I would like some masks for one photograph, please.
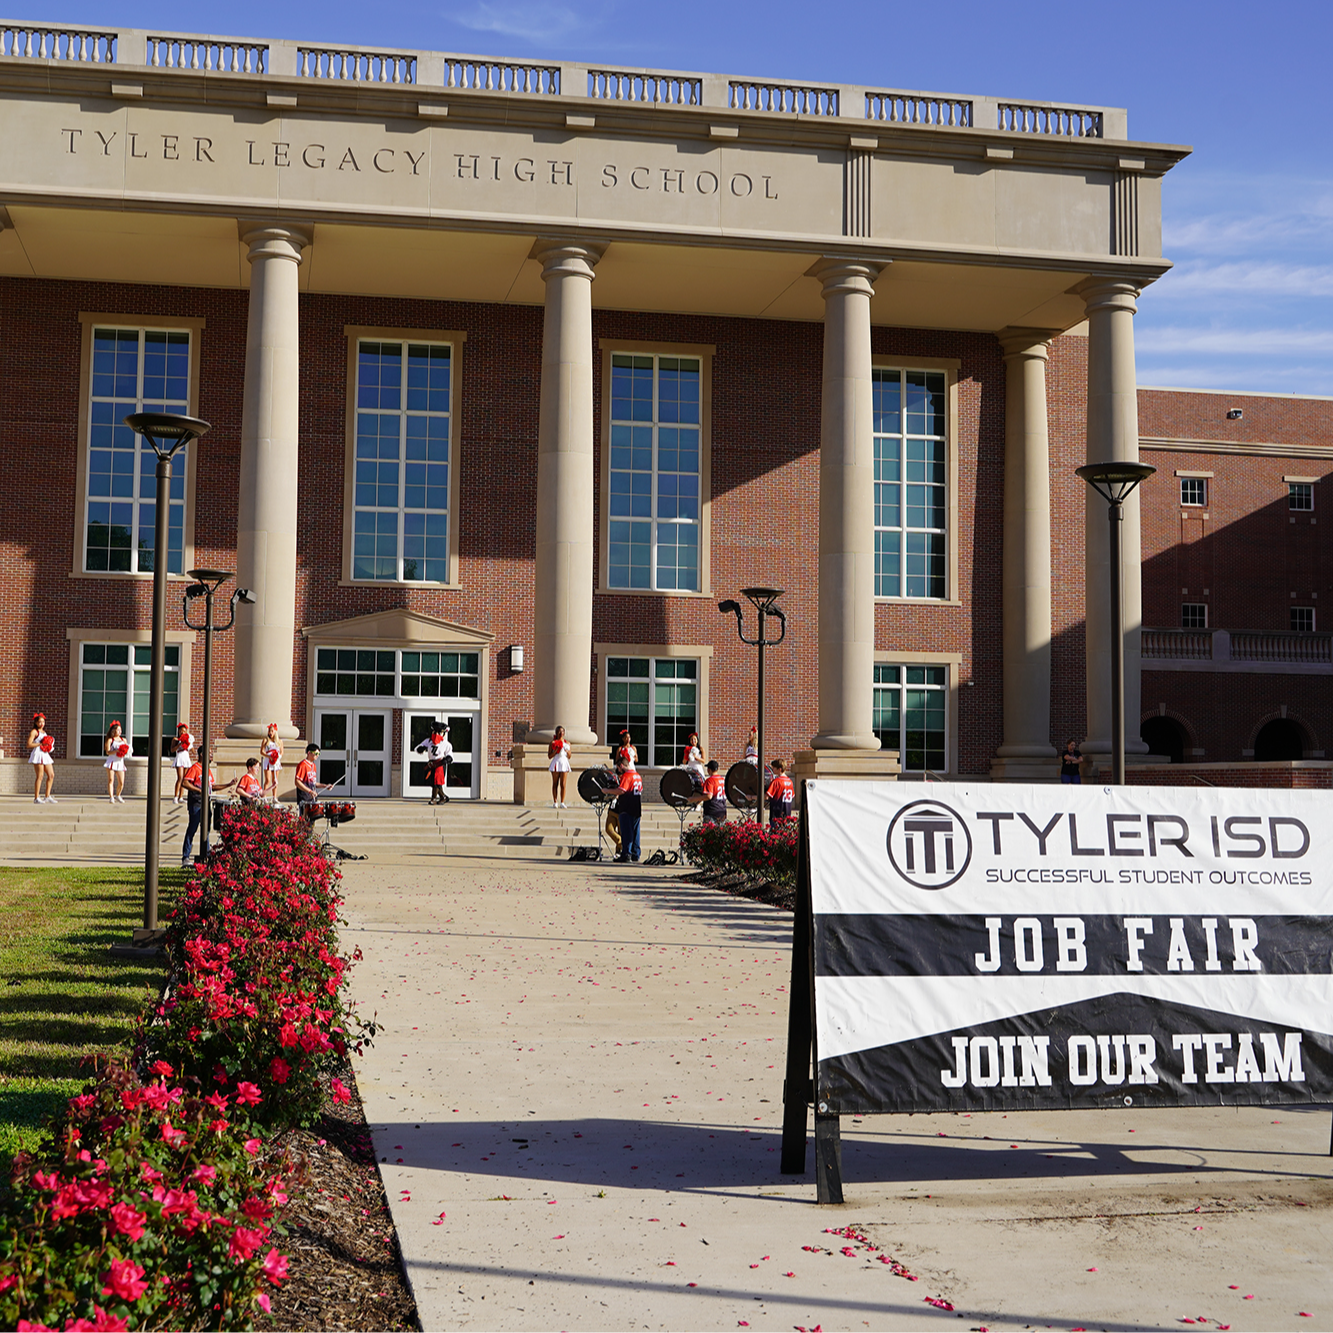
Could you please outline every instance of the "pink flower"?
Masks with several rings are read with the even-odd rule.
[[[176,1148],[181,1146],[189,1136],[184,1130],[176,1129],[168,1122],[164,1122],[161,1133],[162,1139],[171,1147]]]
[[[96,1096],[92,1094],[83,1094],[72,1099],[71,1104],[81,1112],[89,1110],[96,1104],[97,1100]]]
[[[144,1269],[130,1260],[112,1260],[107,1278],[107,1285],[102,1288],[102,1296],[113,1295],[127,1301],[137,1300],[148,1289],[148,1283],[143,1280]]]
[[[123,1202],[111,1207],[110,1214],[117,1233],[127,1236],[131,1242],[137,1241],[143,1236],[146,1214],[137,1211],[131,1204]]]
[[[171,1077],[174,1071],[172,1066],[164,1060],[158,1060],[151,1066],[151,1070],[163,1078]]]
[[[263,1271],[266,1277],[275,1284],[279,1283],[287,1279],[289,1259],[279,1253],[275,1248],[271,1248],[263,1261]]]
[[[341,1104],[350,1102],[351,1098],[351,1091],[335,1076],[331,1081],[331,1089],[333,1100],[337,1103]]]
[[[214,1109],[219,1112],[226,1112],[228,1105],[228,1099],[225,1095],[214,1093],[203,1099],[205,1103]]]
[[[208,1164],[201,1164],[192,1174],[191,1179],[200,1181],[207,1184],[213,1182],[217,1176],[217,1172],[216,1168]]]
[[[265,1313],[271,1312],[271,1300],[267,1294],[261,1293],[256,1298],[257,1303]]]
[[[259,1087],[251,1082],[242,1082],[238,1083],[235,1096],[238,1104],[244,1106],[258,1105],[262,1099]]]
[[[257,1155],[262,1147],[262,1141],[258,1138],[252,1138],[245,1141],[244,1146],[245,1151],[251,1155]]]
[[[274,1057],[270,1063],[269,1074],[277,1084],[285,1084],[290,1074],[290,1065],[280,1057]]]
[[[17,1327],[18,1333],[57,1333],[57,1331],[46,1325],[22,1319],[17,1320]]]
[[[242,1262],[247,1261],[253,1256],[264,1239],[265,1232],[255,1229],[249,1229],[237,1227],[233,1232],[229,1250],[229,1257]]]

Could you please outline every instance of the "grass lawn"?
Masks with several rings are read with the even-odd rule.
[[[143,872],[134,868],[0,869],[0,1131],[0,1178],[7,1178],[9,1160],[16,1151],[36,1144],[43,1124],[61,1100],[77,1092],[84,1081],[84,1059],[92,1053],[127,1049],[137,1015],[159,993],[165,974],[161,959],[144,962],[113,959],[107,952],[112,943],[128,943],[133,929],[142,924]],[[168,911],[185,876],[181,870],[163,868],[160,879],[162,912]]]

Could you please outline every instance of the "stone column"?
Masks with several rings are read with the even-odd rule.
[[[272,720],[285,739],[299,735],[291,722],[295,621],[299,402],[298,321],[298,267],[310,238],[306,231],[277,223],[246,226],[242,233],[251,267],[239,479],[236,586],[252,589],[257,599],[253,605],[238,604],[234,634],[235,668],[233,721],[226,734],[233,738],[261,738]]]
[[[539,241],[532,255],[541,262],[545,296],[538,450],[533,676],[534,722],[528,738],[544,747],[561,724],[573,746],[596,744],[597,737],[589,725],[589,694],[592,641],[595,511],[593,364],[591,284],[605,246],[578,241]]]
[[[821,411],[819,529],[819,733],[811,741],[812,750],[879,750],[879,743],[871,728],[875,624],[874,456],[870,300],[882,265],[854,259],[826,258],[810,271],[821,280],[825,307]]]
[[[1073,290],[1085,299],[1089,327],[1086,462],[1137,461],[1139,444],[1133,322],[1139,288],[1130,281],[1092,277]],[[1102,766],[1108,765],[1111,748],[1110,695],[1111,651],[1109,585],[1109,537],[1106,501],[1085,485],[1086,708],[1088,733],[1081,749]],[[1124,708],[1127,754],[1148,752],[1139,735],[1142,602],[1141,588],[1140,498],[1137,489],[1125,503],[1121,537],[1121,573],[1125,635]]]
[[[1003,558],[1003,741],[992,764],[992,779],[1012,781],[1053,781],[1059,776],[1050,735],[1051,648],[1051,541],[1046,362],[1053,331],[1012,327],[998,334],[1006,366]]]

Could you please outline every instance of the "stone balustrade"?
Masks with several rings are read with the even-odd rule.
[[[386,85],[405,85],[467,93],[580,98],[667,107],[691,107],[740,114],[907,127],[933,131],[984,130],[1033,137],[1127,139],[1127,117],[1124,109],[1066,106],[1047,102],[1002,100],[989,97],[655,70],[526,61],[366,46],[334,46],[252,38],[0,21],[0,60],[112,64],[116,67]]]
[[[1144,628],[1141,634],[1141,657],[1144,670],[1205,670],[1259,672],[1281,674],[1333,674],[1333,635],[1277,632]]]

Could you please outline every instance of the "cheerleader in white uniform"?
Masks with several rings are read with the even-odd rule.
[[[129,743],[123,737],[122,724],[117,720],[113,720],[108,729],[104,749],[106,756],[105,766],[108,776],[108,799],[113,803],[123,803],[123,787],[125,782],[126,758],[130,751]]]
[[[268,725],[267,736],[261,745],[264,797],[276,803],[278,799],[279,776],[282,766],[283,745],[278,733],[278,723],[272,722]]]
[[[55,741],[45,730],[46,716],[40,712],[33,715],[33,724],[27,741],[30,752],[29,761],[34,767],[34,803],[57,803],[52,793],[54,778],[54,762],[52,756]],[[42,796],[43,782],[47,793]]]
[[[557,726],[554,737],[548,747],[549,768],[552,779],[552,807],[561,808],[566,807],[567,783],[568,775],[571,770],[571,752],[563,726]]]
[[[702,788],[707,775],[704,765],[704,756],[699,744],[699,738],[697,733],[691,733],[684,749],[681,765],[690,775],[698,788]]]
[[[190,732],[186,723],[178,723],[177,736],[174,743],[173,766],[175,770],[176,782],[173,803],[182,803],[186,798],[186,775],[191,766],[191,752],[195,744],[195,739]]]

